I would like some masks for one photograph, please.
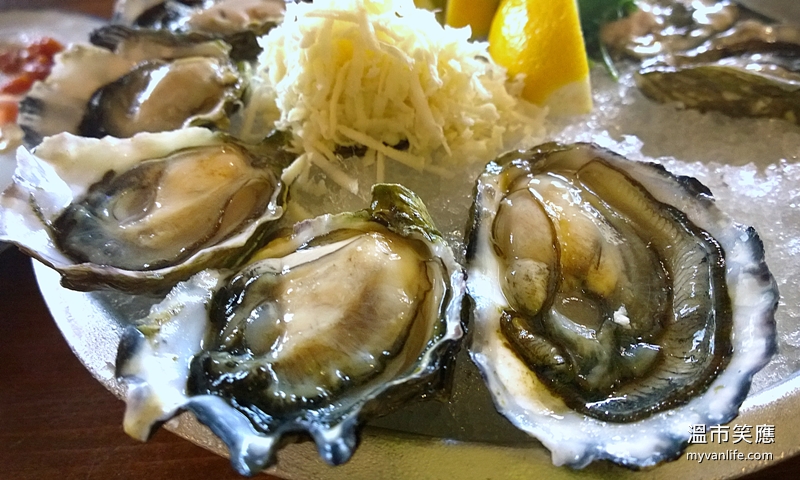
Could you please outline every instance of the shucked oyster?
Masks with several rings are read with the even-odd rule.
[[[797,124],[800,118],[800,26],[765,24],[761,18],[727,0],[641,0],[636,2],[640,9],[628,18],[608,25],[602,34],[609,49],[644,61],[635,77],[637,85],[645,95],[659,102],[676,102],[685,107],[703,111],[716,110],[735,117],[743,116],[780,118]]]
[[[732,0],[635,0],[636,10],[627,17],[604,25],[601,32],[601,41],[614,53],[621,53],[634,58],[645,59],[664,54],[687,51],[695,48],[715,35],[728,30],[740,19],[741,9]]]
[[[736,117],[744,116],[780,118],[797,124],[800,120],[800,27],[789,25],[766,25],[756,21],[747,21],[738,24],[730,30],[714,37],[696,49],[658,57],[644,62],[636,77],[637,84],[645,95],[662,102],[676,101],[687,107],[703,110],[717,110]]]
[[[262,50],[257,39],[268,32],[282,21],[285,4],[284,0],[123,0],[116,2],[113,22],[139,29],[145,29],[191,35],[192,37],[222,40],[231,45],[230,57],[237,60],[243,59],[253,61]]]
[[[182,33],[193,32],[218,35],[224,38],[230,35],[247,31],[260,35],[264,34],[282,19],[285,4],[283,0],[124,0],[117,3],[114,18],[115,22],[141,27],[167,30]]]
[[[178,285],[151,313],[123,335],[117,361],[117,374],[128,386],[125,431],[144,441],[154,428],[184,409],[192,412],[228,445],[233,466],[242,474],[254,474],[271,462],[283,436],[305,434],[312,436],[324,461],[334,465],[348,461],[356,446],[356,430],[360,420],[386,412],[410,399],[427,395],[440,386],[457,341],[461,336],[461,304],[465,288],[463,274],[418,197],[399,185],[375,185],[371,208],[354,213],[322,216],[296,224],[289,234],[274,239],[236,272],[207,270]]]
[[[60,272],[64,286],[81,290],[111,287],[131,292],[148,292],[166,289],[206,267],[230,265],[254,249],[270,223],[281,216],[283,190],[280,178],[281,170],[294,157],[282,150],[280,138],[272,138],[257,146],[247,146],[201,128],[191,128],[180,131],[138,135],[130,139],[86,139],[66,134],[49,137],[31,154],[20,148],[14,183],[0,198],[0,238],[17,244],[37,258]]]
[[[589,144],[566,146],[548,143],[531,151],[508,154],[490,165],[478,181],[468,253],[468,292],[475,302],[472,357],[481,370],[499,410],[517,426],[539,439],[552,453],[554,463],[581,467],[596,459],[607,459],[629,466],[647,466],[678,456],[689,439],[692,425],[725,423],[734,417],[749,388],[752,375],[766,364],[776,347],[774,317],[778,296],[776,285],[764,262],[762,244],[753,229],[733,223],[715,207],[709,191],[693,178],[675,177],[656,165],[633,162]]]
[[[229,114],[238,106],[246,83],[241,71],[228,57],[230,46],[222,42],[187,36],[178,36],[165,32],[136,31],[117,26],[108,26],[92,33],[92,42],[99,46],[75,44],[57,57],[51,75],[43,82],[36,83],[20,106],[19,123],[25,133],[25,142],[29,147],[38,144],[44,137],[63,132],[99,138],[106,135],[126,138],[140,132],[162,132],[189,126],[206,126],[227,127]]]

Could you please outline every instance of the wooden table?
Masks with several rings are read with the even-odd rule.
[[[121,428],[124,405],[94,379],[72,353],[56,327],[41,297],[32,271],[30,259],[12,248],[0,254],[0,398],[0,479],[17,480],[72,479],[99,480],[112,479],[241,479],[230,467],[228,460],[194,445],[164,430],[158,431],[148,443],[142,443],[127,436]]]
[[[121,427],[124,405],[92,378],[73,354],[57,329],[39,292],[29,259],[11,247],[0,255],[0,479],[18,480],[65,479],[125,479],[170,480],[212,478],[220,480],[242,478],[233,472],[227,460],[192,444],[164,430],[158,431],[148,443],[141,443],[126,436]],[[112,0],[0,0],[0,10],[15,8],[60,8],[109,18],[112,8]],[[748,480],[786,478],[800,474],[800,457],[795,457],[743,478]],[[258,478],[271,478],[264,474]]]

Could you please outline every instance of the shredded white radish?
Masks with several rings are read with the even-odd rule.
[[[259,59],[253,91],[262,119],[256,123],[273,122],[278,129],[293,132],[293,148],[309,155],[310,160],[344,188],[351,191],[357,188],[340,167],[334,153],[338,146],[360,145],[367,148],[364,164],[377,163],[382,175],[386,158],[417,170],[448,176],[448,165],[458,162],[487,161],[506,149],[519,146],[521,141],[537,142],[542,139],[544,111],[517,98],[519,82],[509,82],[504,69],[490,61],[486,43],[470,43],[468,30],[440,26],[432,12],[415,8],[412,0],[320,0],[312,3],[288,3],[283,23],[258,41],[264,50]]]

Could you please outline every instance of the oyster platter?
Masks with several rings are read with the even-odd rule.
[[[93,375],[126,403],[124,431],[145,442],[161,425],[230,459],[233,470],[248,477],[265,470],[287,478],[507,478],[730,477],[767,463],[686,462],[687,452],[715,452],[728,446],[696,441],[698,432],[772,425],[774,436],[735,445],[768,461],[796,453],[800,435],[778,423],[800,412],[800,291],[800,168],[800,28],[780,25],[726,1],[642,0],[602,28],[602,58],[545,102],[529,101],[527,79],[494,62],[495,26],[507,0],[495,16],[487,44],[410,0],[327,0],[297,3],[274,0],[119,0],[112,20],[55,54],[51,72],[20,97],[16,123],[21,133],[11,184],[0,197],[0,238],[30,255],[45,299],[65,339]]]

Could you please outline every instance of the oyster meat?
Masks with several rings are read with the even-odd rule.
[[[705,43],[693,50],[658,57],[645,61],[636,76],[636,83],[645,95],[660,102],[679,102],[685,106],[705,111],[717,110],[736,117],[742,116],[780,118],[797,124],[800,120],[800,27],[792,25],[767,25],[754,20],[739,23],[729,30],[713,37]]]
[[[596,459],[606,459],[631,467],[649,466],[679,456],[689,439],[692,425],[726,423],[736,416],[755,372],[764,366],[776,349],[774,314],[778,298],[777,286],[765,264],[762,243],[753,229],[736,224],[718,210],[709,191],[693,178],[673,176],[657,165],[634,162],[590,144],[546,144],[530,151],[509,153],[489,165],[478,181],[467,255],[468,293],[474,301],[474,328],[470,354],[482,372],[498,409],[515,425],[539,439],[551,451],[554,463],[581,467]]]
[[[123,0],[117,2],[113,19],[114,23],[141,29],[190,35],[195,38],[220,39],[231,45],[230,57],[236,60],[254,61],[262,50],[258,43],[258,37],[266,34],[282,21],[285,5],[284,0],[169,0],[165,1],[139,0]]]
[[[97,30],[90,36],[94,45],[74,44],[57,57],[51,75],[43,82],[36,83],[20,105],[19,123],[25,133],[25,143],[30,147],[39,143],[44,137],[63,132],[98,138],[109,135],[124,139],[140,132],[162,132],[190,126],[206,126],[226,129],[230,116],[240,104],[246,82],[244,72],[229,59],[230,46],[222,41],[154,31],[137,31],[113,24]]]
[[[685,107],[706,111],[719,111],[734,117],[759,117],[780,118],[796,124],[800,116],[800,66],[797,59],[800,52],[800,26],[765,23],[763,18],[726,0],[687,1],[683,0],[641,0],[637,2],[639,10],[627,18],[607,25],[602,37],[610,50],[643,61],[634,77],[638,88],[648,97],[661,103],[676,102]]]
[[[155,29],[161,29],[176,32],[195,32],[221,36],[222,38],[237,33],[249,31],[262,36],[282,19],[285,4],[284,0],[170,0],[157,2],[136,0],[118,1],[114,20],[120,23]]]
[[[373,189],[373,201],[369,210],[319,217],[296,224],[291,231],[276,236],[237,271],[205,270],[177,286],[149,315],[123,334],[117,361],[117,376],[128,385],[125,431],[144,441],[154,428],[183,410],[191,411],[228,446],[233,466],[242,474],[254,474],[272,462],[282,437],[303,434],[313,438],[322,458],[333,466],[348,461],[357,444],[357,425],[366,418],[388,412],[408,400],[430,395],[441,386],[461,334],[461,307],[465,288],[463,272],[432,223],[423,204],[412,192],[398,185],[377,184]]]
[[[731,28],[741,18],[741,10],[732,0],[635,0],[637,9],[625,18],[604,25],[601,32],[601,40],[612,52],[640,59],[652,58],[659,55],[687,51],[697,47],[712,37]]]
[[[295,157],[283,150],[281,137],[274,137],[257,146],[244,145],[226,136],[195,127],[174,132],[140,134],[129,139],[89,139],[63,134],[47,138],[32,154],[20,148],[14,183],[0,198],[0,239],[13,242],[61,273],[64,286],[81,290],[111,287],[130,292],[162,291],[206,267],[230,265],[254,249],[272,222],[281,216],[284,191],[280,178],[281,170]]]

